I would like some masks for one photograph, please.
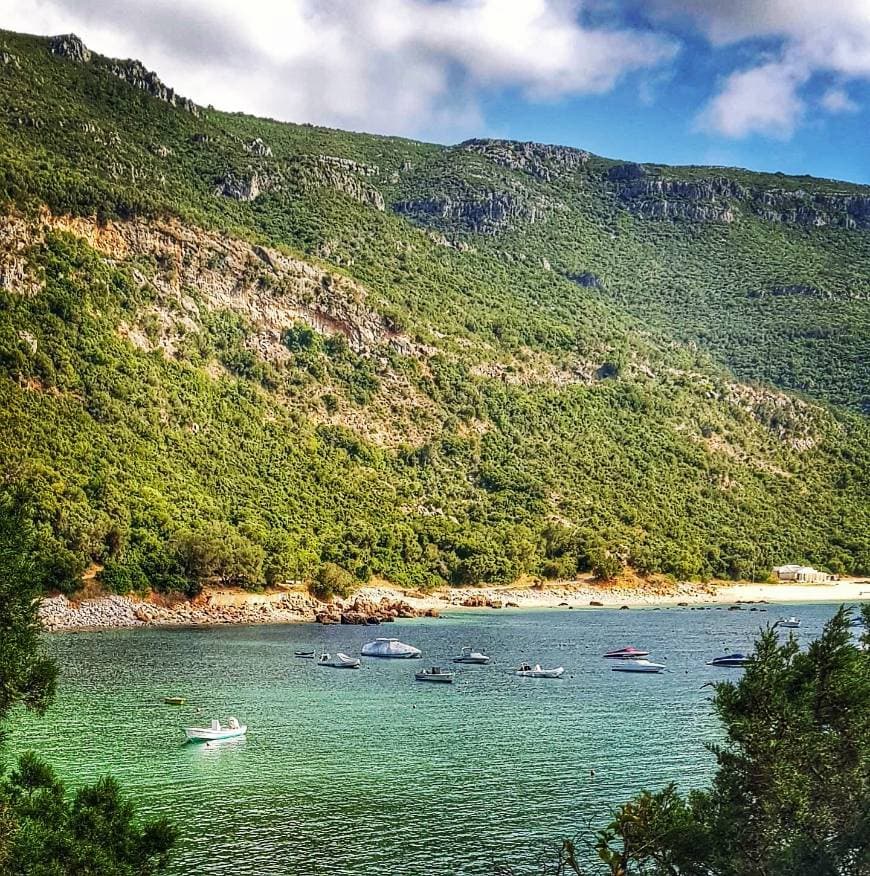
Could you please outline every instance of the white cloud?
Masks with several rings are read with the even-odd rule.
[[[778,62],[771,62],[729,75],[720,90],[698,117],[698,126],[732,138],[739,138],[758,133],[779,139],[790,139],[804,111],[804,103],[798,95],[798,89],[806,80],[806,72],[798,68]]]
[[[480,100],[488,91],[515,90],[532,101],[608,91],[627,73],[657,66],[673,57],[678,47],[671,37],[612,24],[582,25],[580,0],[251,0],[128,0],[0,0],[0,27],[42,33],[76,32],[96,51],[115,56],[140,58],[169,84],[198,102],[285,119],[445,139],[481,132]]]
[[[684,0],[649,0],[653,13],[663,19],[688,21],[701,30],[714,46],[727,46],[753,39],[778,40],[780,48],[774,60],[766,59],[748,69],[732,73],[699,116],[699,123],[716,133],[736,138],[759,132],[778,137],[789,137],[804,116],[805,102],[800,90],[816,76],[834,74],[839,80],[870,80],[870,0]],[[835,113],[858,109],[842,88],[831,88],[818,104],[823,110]]]
[[[834,87],[827,90],[822,96],[820,103],[826,110],[832,113],[850,113],[857,112],[859,108],[858,104],[850,98],[848,94],[841,88]]]

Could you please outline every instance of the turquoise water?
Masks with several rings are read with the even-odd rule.
[[[684,788],[705,783],[714,765],[703,744],[718,738],[704,682],[740,674],[703,665],[715,655],[749,648],[757,630],[786,610],[771,606],[767,613],[717,610],[560,611],[463,613],[436,620],[407,621],[380,628],[305,625],[121,631],[54,635],[46,640],[62,668],[60,696],[45,718],[18,717],[8,741],[10,751],[37,748],[72,785],[112,772],[136,797],[141,812],[170,816],[183,831],[172,874],[271,876],[279,874],[491,874],[494,862],[510,862],[516,873],[531,873],[562,837],[574,835],[588,823],[600,826],[612,807],[642,787],[656,788],[675,780]],[[293,657],[293,649],[317,648],[354,654],[381,629],[423,649],[423,664],[444,663],[467,644],[493,655],[492,665],[459,667],[454,685],[425,685],[412,680],[420,661],[366,661],[359,672],[327,669]],[[233,714],[249,725],[249,737],[210,747],[183,745],[181,727]],[[642,676],[611,672],[601,653],[630,644],[647,649],[673,669],[664,675]],[[567,668],[561,680],[521,679],[510,672],[523,659]],[[801,642],[816,636],[835,606],[788,608],[802,617]],[[165,694],[189,698],[182,708],[162,704]]]

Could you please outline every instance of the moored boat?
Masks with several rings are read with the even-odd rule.
[[[188,740],[194,742],[206,742],[245,736],[248,726],[240,724],[236,717],[230,717],[226,726],[222,726],[217,719],[212,720],[210,727],[195,727],[183,728]]]
[[[711,666],[730,667],[744,667],[752,661],[751,657],[738,653],[717,657],[705,664]]]
[[[185,698],[177,696],[168,696],[163,698],[163,702],[166,704],[178,706],[184,705],[186,701]]]
[[[649,657],[649,652],[630,646],[623,648],[611,651],[604,654],[604,658],[623,660],[631,660]]]
[[[418,658],[422,656],[422,652],[418,648],[405,644],[394,638],[378,638],[372,642],[366,643],[361,650],[361,655],[369,657],[403,659]]]
[[[473,650],[469,647],[465,647],[458,656],[454,657],[452,662],[462,664],[477,664],[481,665],[489,663],[491,658],[483,653]]]
[[[645,673],[660,673],[665,671],[666,666],[646,659],[634,659],[618,662],[611,667],[612,671],[622,672]]]
[[[361,662],[358,658],[353,658],[338,651],[334,657],[327,653],[323,653],[317,661],[317,665],[341,669],[356,669],[360,668]]]
[[[531,665],[527,663],[522,663],[515,672],[516,676],[535,678],[560,678],[565,671],[563,667],[558,667],[551,669],[543,669],[540,664]]]
[[[316,650],[294,650],[294,656],[298,658],[314,659],[316,655]]]
[[[415,673],[415,680],[420,681],[438,683],[453,683],[455,673],[444,670],[439,667],[435,666],[428,669],[421,670]]]
[[[800,619],[795,616],[792,616],[787,618],[781,618],[776,622],[776,626],[787,628],[799,628],[801,624]]]

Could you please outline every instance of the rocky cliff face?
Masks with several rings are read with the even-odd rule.
[[[541,180],[549,182],[566,173],[571,173],[585,166],[590,157],[588,152],[574,148],[548,145],[532,142],[520,142],[504,140],[474,139],[462,142],[458,148],[465,151],[480,154],[500,166],[529,173]]]
[[[385,208],[384,198],[380,191],[364,178],[378,175],[378,167],[362,164],[351,160],[338,158],[334,156],[321,155],[312,158],[302,159],[296,163],[295,172],[301,188],[307,192],[319,186],[330,187],[361,203],[383,212]]]
[[[55,36],[50,40],[49,47],[52,53],[79,63],[86,64],[93,60],[97,61],[114,76],[127,82],[136,88],[143,91],[160,100],[198,116],[199,110],[192,100],[179,95],[170,87],[164,84],[155,72],[147,70],[139,60],[127,60],[107,59],[97,55],[93,55],[80,38],[73,34]]]
[[[870,196],[841,193],[810,193],[803,191],[769,190],[745,186],[732,179],[720,176],[697,180],[674,179],[644,165],[628,163],[612,167],[603,176],[624,206],[637,216],[647,219],[670,219],[700,222],[729,223],[739,218],[741,212],[754,215],[766,221],[810,227],[870,228]]]
[[[273,155],[271,148],[260,139],[244,145],[245,151],[254,157],[262,160],[242,173],[227,170],[215,183],[214,194],[242,201],[252,201],[267,193],[284,191],[310,193],[322,187],[334,189],[358,202],[383,212],[385,208],[385,201],[380,191],[365,178],[377,174],[377,169],[351,161],[324,155],[298,157],[289,162],[268,161]]]
[[[164,84],[155,72],[147,70],[139,60],[127,60],[125,61],[108,61],[108,69],[114,76],[127,82],[136,88],[145,92],[158,99],[198,116],[199,110],[192,100],[179,95],[170,87]]]
[[[0,239],[7,254],[0,263],[0,279],[5,287],[20,294],[36,294],[39,283],[26,273],[26,250],[52,229],[67,231],[87,241],[96,250],[118,262],[150,260],[159,268],[148,276],[139,267],[133,271],[140,284],[152,286],[178,302],[158,344],[170,356],[179,335],[196,330],[199,304],[189,296],[192,289],[206,306],[215,309],[224,308],[242,314],[256,331],[250,343],[267,359],[281,359],[287,352],[282,342],[282,331],[301,320],[325,335],[343,334],[354,352],[368,354],[385,345],[407,355],[425,355],[428,351],[395,329],[393,323],[367,304],[368,290],[355,282],[277,251],[171,221],[136,220],[99,226],[94,220],[52,216],[45,213],[39,225],[7,216],[0,221]],[[132,339],[144,347],[148,343],[135,332]]]
[[[646,219],[675,219],[706,223],[711,222],[731,223],[736,215],[731,200],[745,198],[747,192],[738,183],[723,177],[695,181],[670,179],[655,175],[643,165],[627,164],[614,166],[606,174],[606,178],[613,186],[620,200],[632,213]]]
[[[753,192],[752,209],[758,216],[768,221],[812,227],[834,226],[852,229],[861,228],[870,228],[870,196],[841,193],[810,193],[800,190],[792,192],[777,190]]]
[[[466,197],[445,195],[401,201],[393,205],[394,211],[424,225],[451,225],[464,231],[485,234],[494,234],[506,227],[515,224],[533,224],[544,220],[551,209],[555,209],[557,205],[544,199],[527,197],[522,194],[505,191],[488,191]]]
[[[88,63],[91,59],[91,53],[80,38],[74,34],[67,34],[53,37],[50,41],[49,46],[52,53],[80,63]]]

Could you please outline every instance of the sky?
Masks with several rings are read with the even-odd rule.
[[[472,137],[501,137],[577,146],[608,157],[675,164],[717,164],[812,175],[870,183],[870,0],[0,0],[0,28],[38,34],[77,33],[92,50],[114,57],[137,57],[180,93],[202,104],[286,120],[449,143]]]

